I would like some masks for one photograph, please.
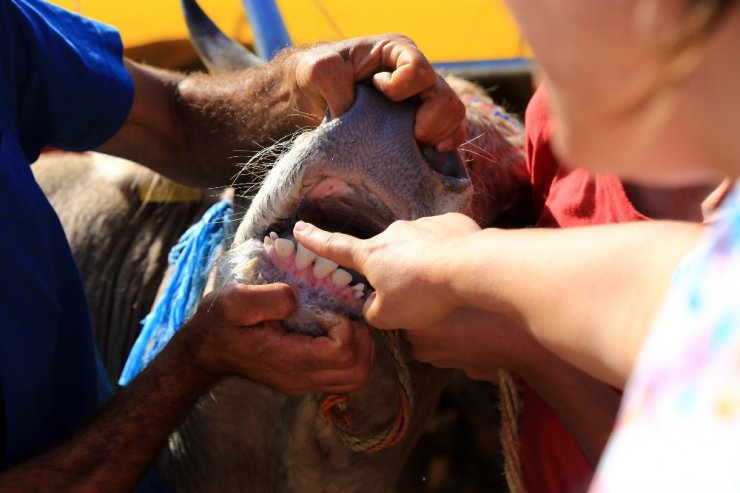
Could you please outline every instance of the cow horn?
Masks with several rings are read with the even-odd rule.
[[[232,40],[221,31],[201,8],[196,0],[180,0],[190,36],[191,41],[199,56],[209,72],[222,72],[248,68],[265,64],[263,60],[240,44]]]

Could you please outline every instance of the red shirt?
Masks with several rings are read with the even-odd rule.
[[[646,219],[631,203],[619,178],[611,175],[595,175],[583,169],[571,169],[560,165],[552,153],[550,145],[553,124],[548,112],[546,94],[539,88],[532,98],[527,108],[526,117],[527,163],[532,183],[534,212],[538,216],[537,227],[564,227],[623,222]],[[524,409],[520,425],[521,454],[524,483],[529,493],[557,493],[585,491],[595,470],[574,439],[547,404],[531,389],[527,387],[524,396]]]
[[[634,221],[648,219],[636,210],[628,198],[620,179],[613,175],[595,175],[585,169],[571,169],[565,165],[561,166],[553,155],[550,145],[553,123],[549,116],[546,95],[542,89],[538,89],[530,101],[526,113],[526,140],[527,164],[532,186],[534,210],[538,217],[537,225],[541,227],[566,227]]]

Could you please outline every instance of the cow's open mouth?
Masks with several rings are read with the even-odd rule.
[[[299,220],[309,222],[325,230],[346,233],[361,238],[369,238],[384,230],[393,220],[393,215],[380,201],[343,181],[331,177],[320,180],[314,187],[303,186],[305,194],[288,217],[275,218],[260,237],[251,238],[231,252],[232,259],[238,260],[232,264],[238,281],[253,284],[285,282],[294,288],[299,306],[296,314],[284,322],[289,329],[304,332],[316,332],[312,311],[317,309],[341,314],[352,319],[361,319],[363,302],[372,290],[366,279],[356,272],[341,267],[329,260],[318,256],[296,242],[292,234],[293,225]]]

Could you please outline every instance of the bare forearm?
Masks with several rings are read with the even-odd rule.
[[[693,247],[702,231],[701,226],[675,222],[638,223],[557,230],[482,231],[461,247],[452,280],[452,289],[464,304],[505,314],[528,328],[539,342],[554,353],[587,373],[618,387],[623,385],[631,370],[638,350],[659,306],[672,274],[682,257]],[[477,260],[468,263],[465,258]]]
[[[189,144],[186,148],[192,167],[200,166],[204,174],[211,179],[211,184],[231,183],[241,166],[256,153],[303,129],[316,126],[321,119],[302,110],[295,94],[295,62],[290,55],[292,51],[288,49],[267,65],[238,73],[210,75],[194,74],[180,82],[177,89],[176,120],[182,123],[181,137]],[[252,182],[254,177],[252,169],[247,168],[242,178]]]
[[[288,51],[266,66],[227,74],[196,74],[185,75],[127,62],[127,66],[134,80],[136,91],[134,105],[125,125],[112,139],[101,147],[101,151],[121,156],[146,165],[167,176],[183,183],[201,187],[230,185],[244,163],[257,152],[302,128],[317,125],[317,117],[301,112],[293,96],[295,67]],[[250,182],[253,178],[248,168],[241,178]]]
[[[165,442],[166,438],[182,419],[201,394],[215,382],[213,377],[196,366],[181,338],[176,336],[155,361],[128,387],[119,392],[86,427],[68,441],[48,452],[0,474],[0,491],[35,491],[116,492],[131,491],[144,475]]]

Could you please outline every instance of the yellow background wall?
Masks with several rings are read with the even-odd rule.
[[[530,55],[502,0],[437,0],[415,1],[393,0],[372,0],[371,7],[349,0],[277,0],[293,42],[297,44],[393,31],[409,35],[432,61],[464,61],[523,57]],[[156,42],[187,39],[187,33],[178,0],[51,0],[56,4],[115,26],[120,30],[126,47],[131,48]],[[246,44],[251,44],[252,38],[240,0],[199,0],[200,4],[225,33]]]

